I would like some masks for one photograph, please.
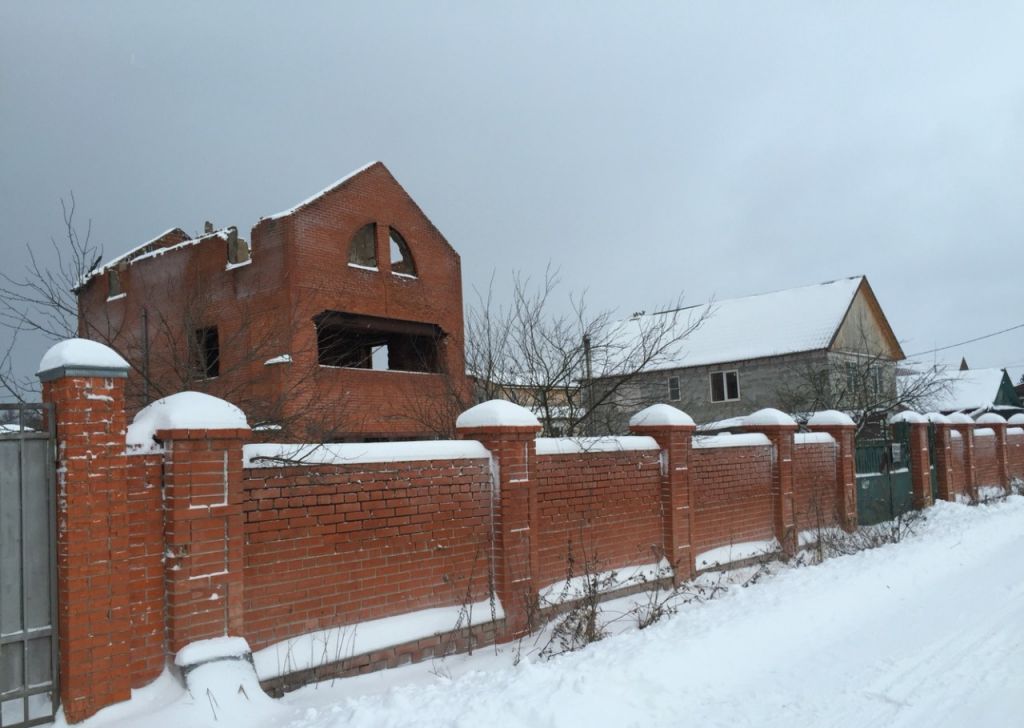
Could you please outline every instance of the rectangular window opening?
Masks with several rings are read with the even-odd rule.
[[[738,380],[738,373],[735,369],[731,371],[726,371],[712,372],[710,375],[711,397],[712,402],[736,401],[740,399],[739,385]]]
[[[435,373],[441,372],[439,346],[441,338],[440,329],[433,325],[396,321],[365,316],[326,313],[315,318],[318,347],[318,363],[323,366],[367,369],[379,371],[397,371]]]
[[[678,377],[670,377],[668,381],[669,401],[680,401],[680,385]]]
[[[194,333],[194,366],[197,376],[204,378],[213,378],[218,377],[220,373],[219,338],[217,326],[196,329]]]

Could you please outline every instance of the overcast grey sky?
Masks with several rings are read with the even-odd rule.
[[[61,229],[59,199],[72,189],[108,259],[174,225],[199,232],[205,219],[247,231],[259,217],[287,208],[369,160],[382,159],[461,254],[467,302],[495,271],[501,283],[515,270],[541,277],[548,262],[560,268],[566,289],[589,289],[592,303],[628,313],[670,301],[682,290],[693,304],[866,273],[908,355],[1024,323],[1021,288],[1024,193],[1024,3],[622,2],[469,3],[3,2],[0,6],[0,260],[6,270],[24,265],[26,244],[42,252]],[[1024,328],[936,355],[941,362],[967,357],[972,367],[1009,366],[1015,379],[1024,368]],[[30,372],[47,344],[25,340],[18,362]]]

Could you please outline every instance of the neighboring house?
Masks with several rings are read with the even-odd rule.
[[[708,318],[680,344],[678,352],[667,361],[647,369],[620,389],[612,404],[605,406],[604,421],[616,423],[610,429],[622,429],[628,416],[653,402],[666,402],[687,411],[699,424],[731,418],[768,406],[794,412],[826,408],[867,409],[895,400],[895,363],[906,358],[866,278],[861,276],[776,292],[713,302]],[[663,312],[633,318],[624,328],[639,326],[652,317],[676,315],[680,312]],[[682,327],[693,320],[683,315]],[[595,388],[601,388],[601,379],[595,379]]]
[[[578,435],[582,434],[580,422],[585,412],[582,400],[582,390],[575,382],[568,386],[529,384],[524,382],[492,381],[470,375],[474,385],[474,400],[478,403],[493,399],[499,399],[509,401],[527,408],[537,417],[543,428],[544,436],[560,437]]]
[[[251,231],[251,246],[232,227],[193,237],[176,228],[89,273],[78,290],[80,335],[108,343],[130,362],[129,407],[134,410],[159,397],[191,388],[232,400],[274,437],[319,440],[365,440],[427,437],[452,430],[455,400],[469,401],[469,384],[465,377],[462,287],[459,256],[382,163],[373,162],[289,210],[261,219]]]
[[[944,414],[959,412],[975,415],[991,411],[1008,416],[1024,410],[1024,408],[1012,382],[1005,369],[993,368],[989,369],[964,369],[947,373],[945,390],[937,394],[932,403],[933,410]]]

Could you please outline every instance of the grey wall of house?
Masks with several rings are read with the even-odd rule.
[[[862,367],[868,360],[854,354],[820,351],[810,352],[736,362],[653,372],[641,375],[622,385],[609,404],[597,408],[599,429],[619,433],[627,431],[629,417],[650,404],[662,402],[670,404],[688,413],[699,424],[745,415],[765,407],[773,407],[792,412],[820,408],[822,396],[827,400],[830,392],[815,392],[810,379],[827,371],[832,394],[840,392],[845,383],[847,362],[859,362]],[[737,371],[739,376],[739,400],[711,402],[711,373],[722,371]],[[883,389],[890,394],[895,392],[895,365],[892,361],[872,359],[873,363],[881,367]],[[669,382],[670,377],[679,377],[680,398],[674,401],[670,399]],[[844,404],[831,401],[826,406],[840,406]]]

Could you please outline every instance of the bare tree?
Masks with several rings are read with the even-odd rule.
[[[506,307],[495,304],[493,279],[485,295],[477,294],[477,305],[467,313],[466,352],[467,370],[475,379],[478,399],[507,399],[535,411],[547,435],[602,435],[612,430],[611,420],[604,417],[624,388],[648,370],[656,368],[676,356],[684,340],[707,316],[707,308],[683,309],[681,296],[660,316],[635,316],[622,322],[608,309],[592,310],[585,294],[569,295],[567,307],[561,312],[556,298],[559,284],[557,272],[549,268],[538,284],[520,274],[514,275],[511,303]]]

